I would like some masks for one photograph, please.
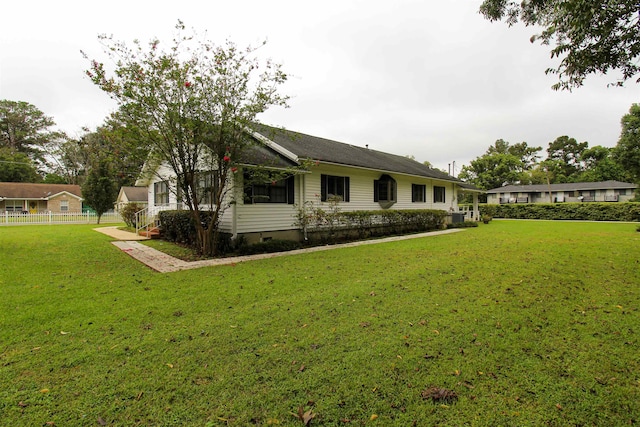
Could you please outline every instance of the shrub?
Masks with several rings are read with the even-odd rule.
[[[161,233],[163,239],[168,241],[185,245],[197,250],[196,244],[197,240],[196,231],[190,211],[186,210],[170,210],[168,211],[161,211],[159,214]],[[218,253],[225,254],[234,250],[231,234],[220,232],[217,244]],[[201,219],[205,228],[208,226],[212,213],[208,211],[200,211]]]
[[[467,228],[478,227],[478,222],[474,221],[462,221],[464,222],[448,224],[447,227],[448,229],[457,228]]]
[[[134,215],[145,207],[136,203],[128,203],[120,210],[120,214],[127,227],[136,228],[137,224],[136,223],[136,215]]]
[[[264,253],[282,252],[289,251],[301,248],[301,244],[298,242],[289,240],[273,239],[251,245],[243,245],[238,250],[241,255],[248,255]]]

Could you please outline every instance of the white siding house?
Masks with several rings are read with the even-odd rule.
[[[448,212],[458,212],[458,196],[461,192],[474,193],[475,209],[477,213],[477,195],[482,192],[469,186],[441,171],[430,168],[414,160],[404,157],[298,133],[260,125],[252,132],[257,144],[262,144],[263,155],[265,146],[274,158],[279,156],[296,165],[303,159],[312,161],[314,165],[305,172],[289,178],[288,182],[278,182],[275,188],[260,188],[249,194],[244,187],[242,168],[234,175],[233,201],[226,210],[221,222],[221,230],[236,235],[242,235],[251,241],[259,241],[270,238],[299,238],[300,232],[295,224],[297,208],[306,202],[311,202],[318,207],[327,206],[327,199],[336,194],[341,200],[338,204],[341,211],[351,211],[393,209],[436,209]],[[150,210],[176,208],[179,204],[175,191],[171,191],[172,170],[162,165],[149,178],[141,180],[135,185],[147,185]]]

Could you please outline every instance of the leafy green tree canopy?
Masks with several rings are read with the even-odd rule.
[[[615,150],[614,156],[617,160],[626,170],[630,175],[631,179],[635,182],[640,182],[640,104],[633,104],[630,108],[629,113],[623,116],[621,120],[622,128],[620,137]]]
[[[546,69],[547,73],[557,74],[559,81],[551,87],[556,90],[563,89],[569,90],[582,86],[584,80],[588,75],[616,70],[622,74],[614,84],[620,86],[640,73],[640,57],[639,4],[637,0],[541,0],[517,2],[508,0],[484,0],[479,11],[490,21],[505,20],[511,26],[520,21],[528,25],[542,26],[542,32],[531,37],[532,42],[538,40],[544,45],[556,44],[551,51],[551,57],[560,59],[559,66]]]
[[[40,182],[42,179],[32,161],[25,153],[17,152],[6,147],[0,147],[0,182]]]
[[[500,187],[509,184],[524,183],[528,183],[529,174],[527,173],[534,165],[541,147],[531,147],[525,142],[512,145],[502,139],[497,139],[493,145],[488,148],[485,154],[472,161],[469,166],[464,165],[458,177],[472,183],[478,187],[486,190]]]
[[[35,162],[43,166],[46,162],[45,155],[47,146],[52,139],[60,137],[60,133],[51,131],[50,128],[55,125],[53,119],[47,116],[35,106],[26,102],[5,100],[0,100],[0,147],[7,148],[15,152],[24,153]]]
[[[575,182],[575,178],[583,171],[583,166],[582,159],[583,153],[588,147],[588,142],[578,143],[576,139],[565,135],[557,138],[552,142],[549,143],[547,150],[548,160],[554,160],[559,161],[555,164],[558,168],[556,178],[556,182]]]

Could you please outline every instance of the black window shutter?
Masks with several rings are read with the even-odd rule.
[[[295,195],[295,176],[292,176],[287,178],[287,203],[289,204],[293,204],[296,202],[294,201]]]
[[[321,201],[327,201],[327,175],[321,175]]]
[[[374,202],[378,202],[379,201],[379,197],[378,188],[379,182],[378,180],[374,180]]]
[[[344,177],[344,192],[345,192],[344,196],[344,200],[345,202],[349,202],[350,200],[350,195],[349,197],[350,191],[350,178],[348,177]]]

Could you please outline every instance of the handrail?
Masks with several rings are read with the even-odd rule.
[[[159,212],[167,210],[179,210],[182,208],[182,204],[171,203],[173,204],[158,205],[146,207],[135,213],[136,229],[136,234],[139,234],[143,229],[147,230],[150,225],[156,223]]]

